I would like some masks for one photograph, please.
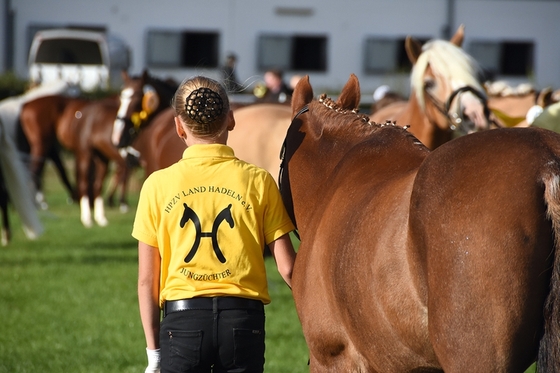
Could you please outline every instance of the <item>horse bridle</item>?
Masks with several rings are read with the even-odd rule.
[[[456,113],[450,113],[451,107],[455,98],[460,94],[466,92],[471,92],[482,101],[484,108],[484,114],[488,122],[488,128],[490,123],[497,124],[492,120],[490,118],[490,111],[487,104],[487,98],[483,93],[471,86],[463,86],[452,92],[445,103],[440,101],[432,95],[424,88],[425,95],[429,98],[440,113],[446,117],[449,127],[452,131],[459,130],[467,134],[468,130],[465,126],[465,122],[463,117]]]
[[[279,157],[281,161],[280,166],[278,180],[278,184],[280,192],[282,192],[283,186],[282,180],[285,167],[286,167],[286,151],[287,133],[282,144]],[[303,108],[298,111],[292,119],[289,128],[291,127],[293,123],[298,117],[304,113],[310,110],[307,104]],[[297,238],[297,239],[301,241],[301,239],[297,230],[297,224],[295,221],[295,215],[294,217],[294,225],[296,226],[296,230],[294,230],[294,234]]]
[[[280,158],[281,163],[280,164],[280,168],[278,180],[279,186],[279,190],[282,191],[282,182],[281,182],[285,166],[285,161],[286,163],[285,156],[287,136],[287,134],[282,144],[279,156]],[[289,127],[287,128],[290,128],[292,124],[297,118],[297,117],[306,112],[310,110],[309,109],[308,105],[306,105],[299,111],[298,111],[292,119]]]

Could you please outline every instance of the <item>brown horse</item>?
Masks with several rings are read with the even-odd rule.
[[[37,200],[45,209],[46,205],[43,194],[42,177],[46,159],[53,160],[60,177],[70,196],[74,201],[78,198],[74,187],[68,177],[60,156],[58,147],[57,132],[61,135],[64,142],[74,144],[74,128],[67,129],[75,115],[89,101],[82,99],[78,99],[63,95],[49,95],[32,100],[24,104],[21,109],[20,120],[21,128],[27,141],[30,155],[29,166],[32,177],[37,193]]]
[[[526,127],[532,124],[534,117],[532,110],[537,110],[537,113],[542,112],[542,109],[554,103],[552,88],[548,87],[540,91],[532,90],[524,92],[504,94],[497,93],[488,95],[488,106],[497,122],[503,127]]]
[[[151,75],[145,69],[140,76],[129,76],[127,72],[122,73],[123,84],[120,95],[120,103],[113,127],[111,136],[113,144],[118,147],[127,161],[121,173],[116,173],[109,188],[107,198],[110,206],[115,204],[116,193],[120,192],[119,202],[121,211],[126,211],[128,207],[126,196],[126,191],[128,184],[129,174],[132,168],[138,164],[140,154],[132,145],[136,138],[141,132],[150,127],[151,122],[161,113],[169,108],[172,98],[177,88],[176,82],[169,80],[162,80]]]
[[[410,132],[429,148],[433,149],[455,137],[454,131],[458,129],[462,133],[468,133],[489,127],[489,113],[486,103],[485,91],[479,81],[480,68],[476,61],[460,48],[464,38],[464,29],[462,25],[449,42],[442,40],[433,40],[422,46],[411,37],[406,38],[405,46],[408,56],[413,65],[411,77],[411,85],[412,89],[408,101],[394,103],[380,109],[371,115],[371,119],[376,122],[394,121],[401,125],[410,126]]]
[[[355,112],[361,98],[358,79],[352,75],[335,103],[324,95],[316,101],[307,76],[297,85],[292,98],[293,120],[286,137],[280,180],[283,198],[297,225],[301,241],[293,273],[293,296],[309,349],[310,372],[523,372],[538,357],[538,372],[559,372],[560,280],[560,135],[550,131],[533,128],[507,128],[479,132],[450,141],[431,152],[405,129],[390,123],[380,125]]]
[[[117,165],[117,170],[125,167],[124,161],[117,149],[111,142],[112,129],[119,105],[119,97],[110,97],[92,101],[56,95],[55,96],[43,97],[28,103],[22,108],[21,119],[21,125],[31,144],[35,144],[37,148],[31,147],[36,162],[40,162],[43,158],[42,154],[50,147],[55,137],[64,148],[74,153],[77,198],[80,202],[81,220],[84,226],[88,227],[92,226],[92,207],[95,222],[101,226],[107,225],[101,193],[109,162],[114,161]]]
[[[280,104],[268,104],[264,103],[237,107],[233,109],[236,125],[233,131],[229,132],[228,145],[232,147],[237,157],[267,170],[276,180],[279,170],[280,161],[279,156],[282,142],[291,119],[291,110],[289,106]],[[159,169],[167,167],[176,162],[180,159],[185,148],[184,142],[177,136],[173,119],[174,113],[173,109],[169,108],[156,115],[151,123],[140,131],[132,146],[139,154],[140,163],[147,175]]]

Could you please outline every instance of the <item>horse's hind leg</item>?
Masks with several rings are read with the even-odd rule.
[[[103,183],[106,177],[108,168],[108,160],[100,159],[97,155],[95,158],[95,165],[94,180],[92,180],[92,187],[94,206],[94,220],[98,225],[103,227],[108,225],[108,221],[105,215],[104,206],[104,202],[102,196],[102,191]]]
[[[117,168],[112,178],[108,189],[107,200],[110,207],[115,206],[115,195],[120,191],[119,206],[120,211],[124,213],[128,211],[127,194],[129,177],[133,168],[139,164],[138,160],[136,156],[126,152],[124,158],[126,166],[123,168],[117,164]]]
[[[90,175],[90,170],[92,166],[90,163],[91,158],[89,154],[80,154],[76,151],[75,156],[75,160],[76,182],[78,195],[80,204],[80,218],[83,225],[87,228],[92,227],[92,221],[90,201],[89,183]]]
[[[49,157],[53,162],[61,180],[66,188],[69,194],[72,201],[77,201],[77,195],[76,190],[71,184],[69,179],[65,168],[61,158],[60,157],[60,153],[58,148],[55,144],[51,149],[49,153]]]

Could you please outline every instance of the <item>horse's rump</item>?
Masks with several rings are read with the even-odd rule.
[[[476,361],[479,368],[493,366],[509,371],[528,366],[535,360],[543,327],[543,307],[548,293],[554,259],[554,238],[551,221],[547,217],[547,203],[544,190],[557,189],[560,175],[560,136],[544,131],[526,131],[519,129],[504,129],[473,134],[443,145],[431,153],[419,169],[411,199],[410,228],[415,250],[427,256],[424,269],[428,287],[429,330],[434,348],[443,368],[455,371],[461,364]],[[461,358],[453,356],[458,349],[463,351]]]

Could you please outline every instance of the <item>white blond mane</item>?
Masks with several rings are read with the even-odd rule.
[[[426,68],[430,65],[434,74],[440,78],[452,83],[455,89],[464,86],[470,86],[481,92],[485,92],[478,80],[478,76],[480,68],[477,62],[469,55],[460,48],[450,42],[442,40],[434,40],[425,44],[422,49],[422,52],[412,70],[411,83],[411,89],[415,93],[421,107],[425,108],[425,102],[423,86],[423,79]]]

